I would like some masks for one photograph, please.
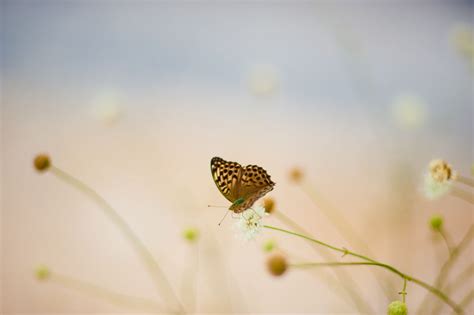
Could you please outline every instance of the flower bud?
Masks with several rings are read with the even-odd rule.
[[[275,202],[273,198],[269,197],[265,198],[264,197],[263,203],[264,203],[263,207],[265,208],[265,212],[269,214],[271,214],[274,210],[275,206]]]
[[[394,301],[389,304],[387,314],[390,315],[407,315],[408,312],[407,307],[405,303],[401,301]]]
[[[289,176],[290,180],[296,183],[300,183],[303,177],[303,173],[302,170],[296,167],[295,167],[291,170],[290,171]]]
[[[271,256],[270,256],[267,261],[267,267],[270,273],[275,276],[280,276],[284,274],[287,269],[288,266],[286,258],[281,254],[275,254]]]
[[[273,240],[269,240],[264,243],[262,248],[264,252],[270,253],[272,251],[277,248],[277,245],[275,241]]]
[[[49,156],[44,154],[40,154],[36,156],[34,160],[34,166],[36,169],[37,170],[41,172],[46,171],[50,166],[51,165]]]
[[[51,273],[50,272],[49,268],[46,266],[39,266],[35,271],[35,275],[38,280],[45,280],[49,278]]]
[[[439,215],[436,215],[432,216],[429,222],[432,229],[437,231],[441,230],[441,229],[443,225],[443,217]]]
[[[198,229],[194,228],[188,228],[183,231],[183,236],[188,242],[192,243],[196,241],[197,241],[198,237],[199,237],[199,233]]]

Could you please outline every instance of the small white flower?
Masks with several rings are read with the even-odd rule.
[[[243,239],[248,241],[249,240],[254,239],[257,234],[261,231],[263,225],[262,220],[265,215],[265,209],[261,206],[254,206],[254,207],[246,210],[240,214],[240,218],[238,220],[235,224],[235,228],[239,231],[239,236]]]
[[[424,191],[426,196],[430,199],[436,199],[444,195],[450,191],[452,187],[453,182],[456,178],[456,174],[448,163],[440,159],[436,159],[431,161],[429,165],[427,174],[425,175],[424,184]]]

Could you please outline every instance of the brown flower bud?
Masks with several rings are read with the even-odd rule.
[[[270,273],[275,276],[280,276],[284,274],[287,269],[288,266],[286,258],[281,254],[273,254],[268,258],[267,263],[267,267]]]
[[[45,171],[49,168],[51,164],[49,156],[44,154],[40,154],[36,156],[34,160],[34,166],[36,169],[37,170],[41,172]]]
[[[304,174],[303,174],[302,170],[296,167],[295,167],[291,170],[290,171],[289,176],[290,180],[296,183],[300,183],[302,181],[303,177]]]
[[[270,214],[274,211],[275,207],[275,202],[273,198],[269,197],[265,198],[264,197],[263,204],[264,202],[263,207],[264,207],[266,212]]]

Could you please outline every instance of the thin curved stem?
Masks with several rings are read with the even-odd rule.
[[[465,201],[471,204],[474,204],[474,194],[464,190],[457,187],[452,187],[451,192],[452,195],[464,200]]]
[[[366,314],[374,314],[374,312],[371,308],[369,304],[364,300],[360,294],[361,291],[358,285],[352,278],[349,274],[345,272],[342,269],[334,273],[338,281],[342,283],[348,283],[349,285],[343,287],[346,291],[349,296],[352,300],[359,312]],[[282,222],[288,226],[300,232],[305,234],[309,234],[306,230],[293,220],[280,211],[274,211],[273,215]],[[322,251],[320,247],[316,245],[312,247],[317,253],[321,255],[326,259],[333,259],[332,255],[330,255],[330,252]]]
[[[456,179],[459,182],[468,186],[473,187],[474,187],[474,179],[460,175],[458,175]]]
[[[184,308],[178,298],[175,294],[170,284],[166,278],[164,273],[151,253],[126,222],[107,201],[94,190],[81,181],[77,179],[73,176],[55,166],[51,166],[50,170],[55,176],[71,185],[92,199],[103,211],[106,215],[120,230],[123,234],[130,242],[135,250],[146,266],[155,283],[159,293],[166,302],[173,301],[175,307],[179,309],[178,313],[184,313]]]
[[[127,295],[116,292],[106,288],[65,275],[54,272],[51,272],[47,280],[68,288],[93,297],[99,298],[119,307],[125,307],[131,310],[136,310],[154,313],[161,313],[167,310],[163,306],[152,300]]]
[[[461,300],[460,305],[464,307],[468,306],[474,298],[474,290],[472,290]]]
[[[391,265],[379,262],[368,257],[351,251],[347,249],[341,248],[336,247],[316,239],[297,233],[276,227],[264,225],[265,228],[274,230],[300,237],[331,249],[351,256],[359,258],[367,262],[357,262],[355,265],[375,265],[381,267],[390,271],[396,274],[402,278],[408,281],[415,283],[424,288],[435,295],[448,305],[458,314],[463,314],[464,312],[462,308],[441,291],[435,287],[428,284],[423,281],[402,272],[397,269]],[[348,263],[340,263],[343,265]],[[351,265],[354,265],[352,262]]]
[[[471,278],[474,274],[474,263],[471,263],[471,264],[456,276],[446,287],[446,292],[449,292],[456,289],[461,286],[464,282],[472,280],[471,279]]]
[[[356,231],[353,226],[339,210],[338,208],[333,205],[327,200],[307,181],[302,181],[301,186],[302,190],[307,194],[315,205],[337,229],[339,233],[346,241],[351,246],[357,248],[370,255],[374,255],[371,252],[369,247],[360,235]],[[390,293],[385,283],[383,282],[374,274],[376,280],[388,299],[390,298]]]
[[[443,239],[444,242],[446,246],[450,257],[453,253],[454,247],[450,237],[448,235],[445,231],[445,230],[441,228],[442,229],[437,229],[439,233]]]
[[[448,275],[452,265],[455,263],[462,252],[468,245],[474,236],[474,225],[471,225],[469,229],[458,245],[453,249],[451,254],[442,266],[435,280],[434,286],[438,288],[442,288]],[[420,314],[424,312],[424,308],[426,307],[428,302],[429,296],[425,296],[419,308],[417,313]]]

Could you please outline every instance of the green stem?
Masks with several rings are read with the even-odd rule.
[[[137,236],[132,229],[120,215],[115,210],[109,203],[94,190],[81,181],[77,179],[68,173],[54,166],[51,166],[51,172],[60,179],[71,185],[95,201],[105,214],[120,230],[123,234],[130,242],[137,253],[142,259],[154,281],[159,292],[163,297],[166,302],[174,301],[174,303],[179,309],[178,313],[184,313],[184,309],[182,305],[165,276],[159,265],[145,245]]]
[[[348,263],[352,265],[375,265],[381,267],[390,271],[396,274],[402,278],[408,281],[415,283],[424,288],[435,295],[442,300],[452,308],[456,313],[460,314],[464,313],[463,309],[453,301],[445,294],[441,291],[435,287],[428,284],[423,281],[402,272],[397,269],[391,265],[379,262],[368,257],[351,251],[346,249],[336,247],[316,239],[297,233],[276,227],[264,225],[265,228],[274,230],[300,237],[339,252],[355,257],[359,258],[367,262]],[[343,265],[347,263],[339,263]]]
[[[442,266],[435,280],[434,286],[438,288],[442,288],[448,275],[452,265],[455,263],[462,252],[468,245],[474,236],[474,225],[472,225],[466,233],[458,245],[454,247],[451,254]],[[425,296],[419,308],[417,313],[420,314],[425,313],[424,308],[428,305],[429,296]]]
[[[355,230],[353,226],[339,210],[338,208],[334,206],[328,201],[315,189],[307,182],[303,182],[301,186],[303,191],[308,195],[315,205],[337,229],[340,234],[346,241],[351,246],[371,255],[373,255],[371,252],[369,247],[366,243]],[[374,274],[375,278],[379,285],[383,290],[387,298],[390,299],[390,293],[385,284]]]
[[[474,204],[474,195],[471,193],[467,191],[461,189],[457,187],[452,187],[451,192],[452,195],[464,200],[465,201],[471,204]]]
[[[63,286],[91,296],[93,297],[100,298],[114,305],[121,307],[125,307],[130,309],[155,313],[161,313],[166,310],[161,305],[154,301],[146,299],[118,293],[109,289],[98,286],[69,276],[56,273],[51,273],[49,276],[48,281],[54,282]]]
[[[470,265],[457,275],[455,279],[448,285],[447,284],[446,291],[448,292],[454,290],[463,284],[464,282],[469,281],[474,274],[474,264],[470,264]]]
[[[364,300],[360,294],[362,291],[357,284],[348,273],[344,272],[344,270],[339,270],[339,272],[335,272],[337,279],[342,283],[348,283],[349,285],[343,287],[346,291],[354,303],[359,312],[367,314],[373,314],[374,312],[371,308],[369,304]],[[306,230],[293,220],[280,211],[274,211],[275,217],[288,226],[304,234],[309,234]],[[321,251],[319,246],[311,246],[318,254],[322,255],[325,259],[329,260],[334,258],[329,252],[325,251]]]
[[[404,280],[403,288],[401,292],[400,293],[402,296],[402,300],[404,304],[406,301],[406,297],[407,293],[406,290],[407,284],[407,280],[404,276],[403,280]]]
[[[474,179],[460,175],[458,175],[456,179],[459,182],[468,186],[473,187],[474,187]]]
[[[191,247],[189,250],[186,269],[183,272],[182,281],[181,296],[185,303],[187,309],[190,314],[196,312],[197,290],[197,283],[199,271],[199,244],[200,243],[196,242],[188,245]]]
[[[460,304],[461,306],[466,307],[469,305],[472,300],[474,300],[474,290],[472,290],[461,300]]]
[[[444,230],[444,229],[440,228],[442,229],[437,229],[437,230],[443,239],[446,246],[448,250],[450,257],[453,253],[454,247],[450,238]]]

